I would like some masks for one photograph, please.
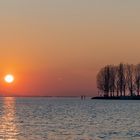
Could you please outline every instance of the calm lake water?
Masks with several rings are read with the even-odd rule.
[[[140,140],[140,101],[118,101],[96,100],[92,100],[88,99],[83,101],[77,98],[12,98],[9,97],[5,98],[0,98],[0,140]]]

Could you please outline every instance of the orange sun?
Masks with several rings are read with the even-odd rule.
[[[11,74],[9,74],[5,76],[4,79],[6,83],[13,83],[14,81],[14,76]]]

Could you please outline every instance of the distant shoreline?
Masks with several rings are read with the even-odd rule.
[[[3,97],[8,97],[21,98],[80,98],[80,96],[0,96],[0,98]],[[91,97],[91,96],[90,95],[90,97]]]
[[[92,97],[91,99],[105,100],[140,100],[140,96],[120,96],[116,97],[118,96],[112,97],[100,97],[96,96],[98,97]]]

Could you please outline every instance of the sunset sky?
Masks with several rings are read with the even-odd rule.
[[[1,95],[36,96],[72,96],[84,94],[87,95],[96,95],[96,75],[100,68],[107,64],[117,64],[120,62],[126,62],[135,64],[140,62],[140,0],[4,0],[0,2],[0,87]],[[11,84],[7,84],[3,81],[3,77],[9,73],[15,75],[15,81]]]

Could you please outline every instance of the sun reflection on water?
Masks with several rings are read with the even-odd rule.
[[[2,108],[2,112],[1,116],[2,116],[0,119],[1,124],[0,125],[0,140],[17,140],[16,137],[18,134],[18,132],[16,124],[15,111],[16,113],[15,106],[15,98],[13,97],[6,97],[1,100],[3,102],[2,106],[3,104]]]

